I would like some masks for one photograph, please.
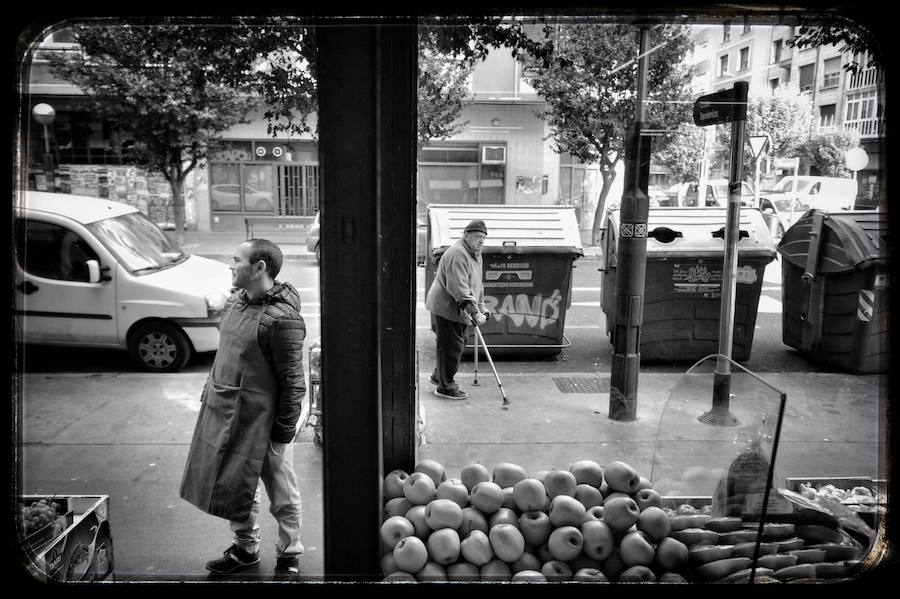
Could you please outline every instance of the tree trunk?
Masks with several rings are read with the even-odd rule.
[[[605,169],[601,168],[600,172],[603,180],[603,184],[598,199],[593,222],[591,240],[591,244],[596,247],[600,242],[600,230],[602,226],[602,220],[605,210],[606,199],[613,183],[616,177],[616,173],[614,169],[615,161],[612,167]]]
[[[170,180],[170,185],[172,193],[173,213],[174,211],[175,240],[180,248],[184,243],[184,213],[183,182],[186,174],[177,172],[174,168]]]

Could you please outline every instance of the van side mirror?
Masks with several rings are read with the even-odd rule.
[[[109,271],[109,267],[101,267],[97,260],[92,259],[86,261],[89,277],[88,282],[93,283],[98,283],[102,281],[108,281],[112,278],[106,273]]]

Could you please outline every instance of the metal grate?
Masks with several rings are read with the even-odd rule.
[[[562,393],[600,393],[609,391],[609,379],[596,377],[555,377],[552,379]]]

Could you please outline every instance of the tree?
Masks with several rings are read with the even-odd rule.
[[[812,137],[800,148],[801,155],[808,159],[815,170],[820,176],[839,177],[850,177],[851,173],[846,166],[846,154],[848,150],[858,146],[858,133],[846,131],[820,134]]]
[[[602,25],[585,23],[567,24],[544,27],[544,57],[530,56],[527,64],[533,71],[528,81],[549,105],[541,115],[550,124],[552,137],[559,152],[567,152],[587,163],[598,163],[603,182],[596,208],[592,234],[593,243],[597,243],[607,195],[616,176],[615,167],[623,156],[625,134],[636,115],[638,32],[636,27],[622,24]],[[649,38],[650,56],[648,73],[647,122],[663,128],[688,120],[686,105],[678,102],[687,98],[690,83],[689,70],[683,61],[691,46],[686,27],[666,25],[652,28]]]
[[[680,123],[675,132],[669,136],[669,140],[666,146],[657,153],[656,160],[661,164],[669,168],[679,183],[698,180],[700,172],[700,164],[704,157],[705,135],[705,130],[690,123]]]
[[[878,35],[865,25],[847,16],[830,12],[823,15],[815,15],[801,16],[798,33],[787,41],[788,46],[800,48],[834,45],[843,53],[850,53],[854,58],[843,67],[854,74],[860,68],[884,66],[884,49]],[[861,65],[855,58],[867,56],[866,65]]]

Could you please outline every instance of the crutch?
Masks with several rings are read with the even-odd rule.
[[[475,321],[474,316],[471,317],[472,323],[475,330],[476,343],[476,353],[477,351],[478,338],[483,346],[489,364],[495,377],[503,399],[502,405],[503,409],[507,409],[507,407],[510,403],[503,388],[486,343],[478,326]]]
[[[479,386],[478,380],[477,375],[478,377],[478,335],[477,332],[474,336],[474,377],[473,386]],[[474,326],[474,319],[473,324]]]

